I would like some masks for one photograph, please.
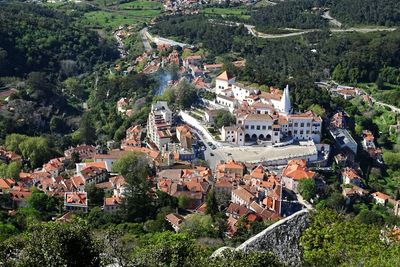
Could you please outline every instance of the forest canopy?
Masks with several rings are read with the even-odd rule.
[[[100,39],[97,33],[82,26],[76,21],[80,14],[79,12],[75,12],[66,13],[38,5],[12,2],[8,3],[1,2],[0,8],[0,76],[21,76],[32,71],[59,72],[64,77],[90,70],[99,60],[115,59],[117,55],[116,50],[113,44],[106,40]]]

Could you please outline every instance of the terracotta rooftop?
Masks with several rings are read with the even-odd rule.
[[[74,204],[87,205],[87,193],[85,192],[67,192],[69,193],[65,193],[65,202],[69,204]]]
[[[239,216],[240,217],[247,215],[249,211],[246,207],[240,205],[235,203],[230,203],[230,204],[227,209],[226,212],[230,214]]]
[[[221,80],[228,81],[233,78],[229,76],[227,72],[228,71],[225,71],[222,73],[217,77],[215,78]]]
[[[388,195],[381,192],[376,192],[372,194],[374,198],[378,198],[383,200],[387,200],[392,199],[392,197]]]
[[[166,215],[166,217],[165,217],[167,221],[168,221],[172,224],[176,226],[178,226],[184,221],[184,217],[181,216],[181,215],[173,213],[169,213],[171,214]]]
[[[249,204],[251,203],[255,196],[247,190],[242,187],[240,187],[231,192],[234,194],[244,201]]]
[[[291,178],[295,180],[308,179],[312,178],[315,176],[315,172],[309,171],[307,169],[305,160],[292,160],[290,161],[289,161],[287,166],[283,171],[283,176],[285,176]]]
[[[111,206],[116,205],[122,203],[122,199],[121,198],[116,196],[112,196],[112,197],[105,198],[104,203],[105,206]]]
[[[347,167],[342,170],[342,175],[346,177],[347,177],[352,180],[355,179],[360,179],[360,177],[354,169]]]

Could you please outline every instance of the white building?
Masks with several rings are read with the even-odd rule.
[[[226,71],[225,71],[217,77],[216,78],[216,83],[215,92],[218,96],[218,94],[222,94],[224,90],[228,89],[234,83],[235,79],[235,77],[230,77]]]
[[[249,208],[251,203],[255,200],[256,197],[250,192],[244,188],[243,187],[239,187],[231,192],[231,202],[238,204],[245,207]]]
[[[234,98],[229,96],[221,95],[223,94],[219,94],[216,96],[216,100],[215,100],[217,104],[224,106],[228,108],[230,112],[234,112],[233,111],[238,105],[238,101]]]
[[[167,102],[163,101],[159,101],[152,105],[151,113],[149,113],[147,127],[147,137],[161,150],[163,146],[171,142],[172,135],[170,129],[171,129],[171,125],[173,121],[173,114],[168,107]]]
[[[232,85],[232,89],[233,97],[239,101],[240,102],[244,101],[245,99],[251,95],[257,95],[259,94],[259,90],[254,88],[249,88],[240,83],[233,83]]]
[[[245,137],[246,141],[253,140],[270,141],[274,143],[279,142],[280,138],[280,132],[279,125],[274,125],[274,119],[270,115],[266,114],[254,114],[249,114],[243,117],[237,117],[237,125],[241,125],[245,132]]]
[[[221,129],[221,135],[222,141],[229,142],[241,145],[248,141],[265,141],[274,144],[286,139],[303,140],[312,140],[316,143],[320,143],[320,138],[322,126],[322,121],[321,117],[315,115],[311,111],[299,114],[291,114],[292,110],[288,85],[283,91],[271,87],[269,92],[259,91],[258,89],[247,87],[243,84],[234,82],[234,78],[229,78],[226,71],[216,78],[216,91],[218,94],[216,98],[216,103],[227,108],[236,115],[237,119],[236,125],[231,127],[225,127]],[[242,133],[245,138],[240,138]]]
[[[287,128],[286,124],[282,124],[283,133],[287,134],[288,137],[292,137],[296,140],[312,140],[317,143],[320,143],[320,138],[322,126],[322,119],[318,116],[314,115],[310,110],[309,112],[298,114],[291,114],[287,116]]]
[[[221,139],[227,142],[233,143],[239,145],[244,145],[245,143],[245,132],[241,126],[231,126],[225,127],[223,126],[221,130]]]

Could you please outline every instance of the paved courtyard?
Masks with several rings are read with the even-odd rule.
[[[232,158],[233,159],[238,161],[249,162],[253,162],[268,161],[299,157],[304,156],[309,156],[317,153],[315,146],[308,146],[291,145],[283,147],[223,147],[218,149],[221,154],[225,154],[228,159]]]
[[[207,162],[208,160],[212,168],[222,160],[225,161],[231,159],[238,161],[250,163],[255,163],[269,161],[277,161],[281,160],[285,161],[287,159],[300,157],[305,158],[308,156],[317,155],[316,146],[310,146],[290,145],[283,147],[224,147],[220,147],[214,150],[208,149],[207,153],[205,153]],[[213,156],[210,155],[210,152],[213,153]],[[284,162],[279,164],[285,164]]]

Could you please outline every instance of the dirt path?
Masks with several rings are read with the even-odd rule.
[[[330,11],[329,10],[325,12],[320,16],[323,18],[329,20],[329,21],[333,26],[337,26],[337,27],[341,28],[343,24],[334,18],[330,15]]]

